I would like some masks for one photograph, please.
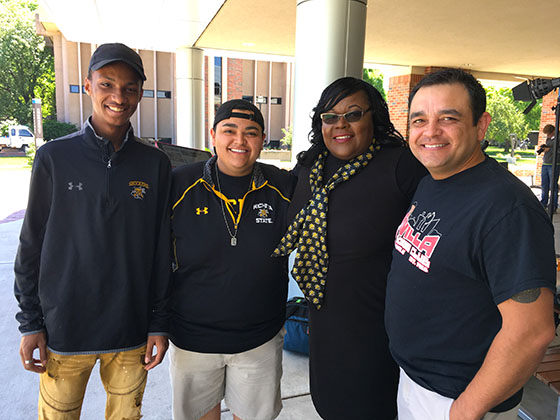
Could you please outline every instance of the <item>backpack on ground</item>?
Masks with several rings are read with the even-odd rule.
[[[309,355],[309,327],[308,306],[304,297],[295,297],[288,300],[286,310],[286,319],[285,324],[286,334],[284,338],[284,349],[290,351],[296,352]]]

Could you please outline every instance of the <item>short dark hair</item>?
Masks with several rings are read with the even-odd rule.
[[[367,98],[371,110],[370,114],[373,122],[374,134],[377,144],[384,145],[404,146],[405,144],[403,137],[395,128],[390,119],[388,107],[386,102],[378,91],[370,84],[360,79],[352,77],[344,77],[336,80],[324,89],[317,104],[313,109],[312,122],[312,128],[309,134],[309,138],[312,146],[309,150],[302,152],[298,155],[298,162],[304,165],[310,165],[322,151],[326,149],[322,133],[322,121],[320,115],[325,112],[330,110],[338,103],[345,98],[359,91],[363,91]]]
[[[483,87],[477,79],[469,73],[461,69],[455,68],[444,68],[428,74],[424,76],[416,86],[412,90],[409,96],[409,110],[413,99],[416,94],[421,88],[431,86],[445,84],[460,84],[464,86],[468,93],[470,101],[470,105],[473,116],[473,125],[477,124],[482,115],[486,110],[486,92]]]
[[[555,130],[555,126],[550,124],[547,124],[543,129],[543,133],[547,135],[553,134]]]

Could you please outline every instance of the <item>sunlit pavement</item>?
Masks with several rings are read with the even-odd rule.
[[[27,200],[27,193],[29,178],[29,171],[3,173],[10,179],[3,179],[0,203],[0,333],[4,340],[3,351],[0,355],[0,420],[24,420],[37,418],[38,375],[23,370],[18,352],[20,336],[14,316],[17,310],[16,300],[13,296],[13,264],[18,242],[18,237]],[[278,420],[315,420],[320,418],[315,411],[309,396],[307,357],[284,351],[284,373],[282,382],[283,408]],[[171,420],[171,390],[168,372],[167,357],[162,364],[150,372],[143,404],[143,418],[147,420]],[[538,420],[555,420],[557,400],[556,394],[536,379],[532,377],[525,389],[522,406]],[[82,420],[98,420],[104,417],[105,392],[99,379],[97,366],[91,377],[87,390],[82,412]],[[232,414],[223,406],[222,420],[232,420]],[[554,217],[555,232],[560,232],[560,214]],[[556,234],[556,249],[560,250],[559,238]],[[372,415],[371,419],[375,419],[375,407],[372,407]],[[537,195],[541,192],[534,187],[533,191]],[[292,293],[296,288],[291,285],[290,289]]]
[[[27,201],[28,187],[30,171],[3,171],[0,204],[0,333],[5,342],[0,357],[0,420],[24,420],[37,418],[38,375],[24,370],[18,354],[20,336],[14,316],[17,311],[17,305],[13,293],[13,263],[17,249],[19,235]],[[284,373],[282,383],[283,409],[278,419],[285,420],[313,420],[321,418],[315,412],[309,396],[308,375],[308,357],[284,351]],[[162,364],[150,372],[143,402],[143,418],[147,420],[171,420],[171,390],[168,371],[169,367],[167,357]],[[99,379],[98,366],[95,367],[87,388],[81,420],[98,420],[103,418],[105,399],[105,392]],[[234,418],[224,405],[222,419],[229,420]]]

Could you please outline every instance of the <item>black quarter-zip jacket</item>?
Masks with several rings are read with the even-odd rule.
[[[216,157],[208,161],[183,166],[173,171],[172,202],[172,234],[174,242],[176,268],[172,277],[171,320],[170,339],[178,347],[195,352],[232,354],[252,349],[268,341],[278,333],[284,323],[288,280],[287,257],[270,257],[287,228],[287,211],[295,180],[289,173],[270,165],[255,163],[250,187],[239,202],[237,215],[228,209],[228,199],[214,182]],[[237,222],[236,246],[231,246],[231,235],[235,228]],[[225,219],[229,222],[230,232],[226,228]]]
[[[145,343],[148,334],[168,334],[167,306],[170,277],[170,211],[169,200],[171,173],[170,161],[164,153],[137,140],[130,127],[122,147],[115,153],[109,141],[97,136],[88,121],[81,131],[45,144],[37,151],[31,177],[29,201],[20,236],[20,243],[15,262],[15,293],[20,309],[16,317],[23,335],[46,331],[49,350],[62,354],[77,354],[122,351],[139,347]]]

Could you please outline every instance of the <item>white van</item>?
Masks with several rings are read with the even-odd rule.
[[[29,127],[20,125],[14,126],[9,126],[9,131],[8,136],[0,137],[0,149],[3,147],[7,147],[20,149],[25,151],[30,145],[34,143],[35,139],[34,135]]]

